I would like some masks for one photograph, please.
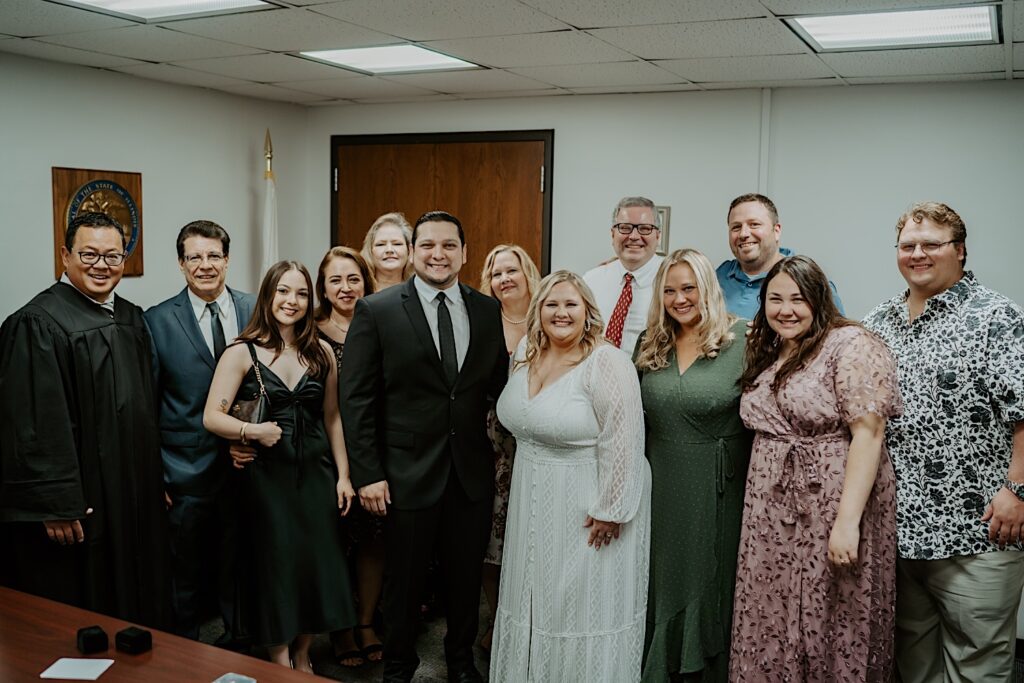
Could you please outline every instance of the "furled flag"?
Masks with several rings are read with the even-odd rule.
[[[266,161],[265,178],[265,197],[262,230],[262,268],[261,277],[274,264],[279,260],[278,253],[278,228],[276,191],[274,174],[272,170],[272,162],[273,154],[270,134],[267,128],[264,148]]]

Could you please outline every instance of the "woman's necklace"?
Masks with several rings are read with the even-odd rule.
[[[507,322],[514,325],[521,325],[527,322],[528,317],[517,321],[512,319],[505,314],[504,309],[502,309],[501,314],[502,318]]]
[[[331,317],[329,318],[329,322],[344,334],[348,335],[347,334],[349,327],[343,327]]]

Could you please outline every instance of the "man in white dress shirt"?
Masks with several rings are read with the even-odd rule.
[[[612,214],[611,238],[616,260],[588,271],[584,276],[584,281],[592,290],[605,324],[605,338],[631,355],[639,336],[645,328],[655,277],[663,258],[654,254],[662,236],[654,202],[646,197],[625,197],[618,202]]]

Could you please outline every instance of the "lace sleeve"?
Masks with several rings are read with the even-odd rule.
[[[851,330],[848,341],[838,347],[835,362],[835,389],[843,420],[848,424],[870,413],[885,418],[901,415],[903,410],[896,365],[885,343],[869,331],[859,328],[845,328]]]
[[[586,389],[591,399],[600,430],[597,442],[598,476],[599,493],[597,499],[588,511],[589,516],[599,520],[622,523],[631,520],[639,508],[646,484],[647,461],[644,456],[644,427],[639,382],[628,355],[610,346],[602,346],[595,350],[587,372]]]

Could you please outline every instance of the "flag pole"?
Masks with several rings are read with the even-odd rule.
[[[269,128],[266,128],[264,147],[265,169],[264,175],[265,181],[265,198],[262,231],[262,276],[278,259],[278,232],[277,209],[275,176],[272,169],[273,149]]]

